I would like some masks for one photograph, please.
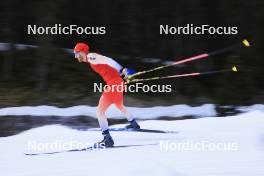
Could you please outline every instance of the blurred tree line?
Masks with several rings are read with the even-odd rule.
[[[0,50],[0,66],[1,70],[0,81],[0,107],[22,105],[50,104],[60,106],[83,104],[96,105],[100,94],[93,92],[93,82],[102,82],[101,78],[95,74],[84,64],[78,64],[69,53],[61,48],[73,48],[76,42],[81,41],[88,42],[92,51],[114,58],[123,65],[141,70],[159,66],[160,62],[147,64],[141,61],[151,58],[162,58],[167,61],[172,61],[221,48],[240,42],[245,36],[252,43],[252,47],[247,49],[239,49],[203,60],[186,64],[181,67],[175,67],[145,76],[177,74],[198,71],[207,71],[228,68],[235,64],[240,68],[240,72],[236,74],[230,73],[189,78],[165,80],[145,83],[149,84],[173,84],[173,93],[148,94],[140,93],[136,94],[128,93],[128,104],[132,106],[156,105],[186,103],[191,105],[205,103],[228,104],[243,105],[247,104],[264,103],[263,82],[264,82],[263,73],[264,60],[262,58],[263,44],[263,12],[264,2],[256,0],[248,1],[208,1],[194,0],[176,1],[172,0],[162,1],[154,0],[150,1],[130,0],[109,1],[105,0],[90,1],[72,1],[52,0],[40,1],[26,0],[22,1],[16,0],[1,0],[0,5],[0,43],[11,43],[9,50]],[[219,26],[237,26],[239,30],[239,35],[159,35],[159,27],[162,23],[174,26],[183,26],[187,24]],[[68,25],[75,24],[79,26],[106,26],[106,35],[27,35],[27,26],[29,25],[52,26],[56,24]],[[40,47],[23,50],[18,50],[12,44],[18,43],[41,46]]]

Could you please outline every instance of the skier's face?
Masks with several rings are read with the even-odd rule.
[[[79,61],[77,62],[85,62],[86,56],[87,55],[83,52],[76,52],[75,54],[75,58]]]

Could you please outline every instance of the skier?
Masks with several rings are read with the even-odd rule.
[[[114,142],[109,132],[108,127],[108,122],[105,113],[109,106],[113,104],[125,115],[127,119],[130,123],[126,128],[131,128],[136,130],[140,129],[140,127],[133,116],[128,112],[123,103],[123,89],[119,90],[116,87],[125,86],[124,82],[122,78],[126,78],[128,76],[132,74],[132,69],[124,68],[114,60],[108,57],[95,53],[89,52],[89,46],[85,43],[77,43],[74,49],[75,58],[80,62],[84,62],[90,65],[90,67],[102,77],[111,90],[104,91],[100,98],[96,113],[103,136],[103,140],[97,144],[101,146],[110,147],[114,146]]]

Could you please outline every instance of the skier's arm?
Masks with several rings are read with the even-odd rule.
[[[123,68],[120,64],[111,58],[95,53],[91,53],[93,54],[90,54],[89,61],[90,63],[95,64],[106,64],[115,69],[115,71],[116,69],[118,73],[122,73],[121,72]]]
[[[119,63],[112,59],[107,57],[107,61],[108,65],[109,65],[114,68],[121,74],[123,68],[124,67],[119,64]]]
[[[106,57],[107,62],[110,66],[114,68],[118,71],[120,75],[123,79],[127,79],[128,76],[134,74],[135,72],[135,70],[133,69],[123,67],[118,63],[114,60],[108,57]]]
[[[113,59],[96,53],[91,53],[89,58],[89,62],[93,64],[106,64],[115,69],[120,75],[122,77],[126,79],[128,76],[136,72],[134,71],[136,70],[132,69],[123,67],[117,62]]]

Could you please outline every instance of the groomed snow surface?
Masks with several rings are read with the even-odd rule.
[[[23,154],[52,151],[61,151],[61,149],[52,147],[43,149],[44,144],[57,143],[58,144],[69,144],[70,142],[86,144],[101,140],[102,137],[99,131],[80,131],[57,125],[45,126],[29,130],[14,136],[0,138],[0,167],[1,175],[6,176],[87,176],[91,175],[124,176],[186,176],[217,176],[221,175],[228,176],[264,176],[264,112],[258,111],[253,111],[235,116],[212,118],[205,118],[175,121],[148,120],[139,122],[142,128],[175,131],[179,133],[169,134],[129,132],[111,132],[116,145],[132,145],[147,144],[144,146],[134,146],[101,150],[93,150],[61,153],[49,155],[44,155],[28,156]],[[34,142],[43,151],[35,151],[32,147]],[[115,127],[123,126],[125,125],[115,125]]]

